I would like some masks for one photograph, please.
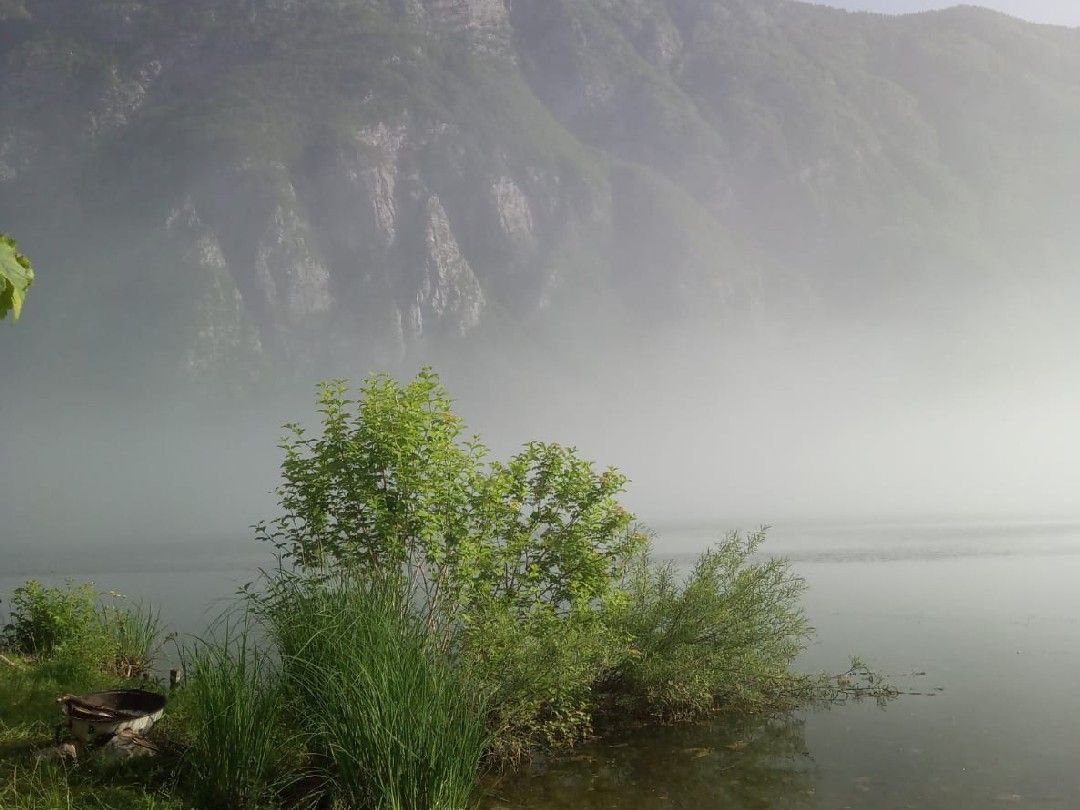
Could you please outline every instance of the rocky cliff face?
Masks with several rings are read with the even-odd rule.
[[[477,53],[511,56],[511,39],[512,33],[507,5],[508,0],[423,0],[423,7],[436,29],[466,35],[471,41],[471,49]]]
[[[34,305],[61,330],[72,296],[90,295],[103,314],[87,332],[87,347],[127,341],[136,324],[120,290],[140,291],[139,346],[152,347],[153,362],[197,378],[243,370],[341,364],[351,369],[477,334],[607,317],[631,325],[697,318],[713,324],[745,311],[902,296],[943,275],[964,282],[1013,274],[1054,235],[1056,259],[1080,256],[1067,221],[1080,204],[1080,164],[1074,143],[1080,117],[1080,33],[1028,25],[971,9],[900,19],[848,14],[781,0],[111,0],[9,0],[0,9],[0,225],[18,234],[48,283],[69,293],[37,296]]]

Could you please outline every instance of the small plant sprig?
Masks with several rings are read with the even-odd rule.
[[[819,700],[836,705],[872,699],[881,707],[904,693],[891,683],[887,676],[874,670],[858,656],[852,656],[848,671],[829,678],[823,683]]]

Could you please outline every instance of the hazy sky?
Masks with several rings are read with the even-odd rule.
[[[984,0],[976,3],[968,3],[995,9],[1015,16],[1034,21],[1075,26],[1080,26],[1080,0]],[[863,10],[887,13],[903,13],[950,7],[959,3],[940,0],[809,0],[821,4],[853,10]]]

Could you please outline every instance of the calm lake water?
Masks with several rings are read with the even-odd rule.
[[[638,729],[603,743],[584,745],[566,757],[537,763],[531,770],[493,785],[489,808],[905,808],[1080,807],[1080,691],[1074,687],[1080,659],[1080,526],[1059,524],[972,525],[930,524],[778,526],[770,534],[769,552],[789,556],[809,585],[805,604],[818,636],[798,665],[805,670],[840,670],[857,653],[903,688],[923,695],[902,697],[881,709],[871,701],[766,720],[720,720],[703,726]],[[248,541],[66,550],[63,554],[41,547],[5,547],[0,592],[4,598],[29,575],[53,582],[71,575],[157,603],[174,628],[198,633],[267,557]],[[705,546],[715,534],[698,528],[661,531],[663,547],[688,551]]]

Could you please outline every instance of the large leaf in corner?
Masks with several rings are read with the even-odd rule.
[[[28,259],[18,252],[15,239],[0,233],[0,319],[5,318],[8,312],[12,311],[16,320],[19,318],[24,298],[33,282],[34,274]]]

